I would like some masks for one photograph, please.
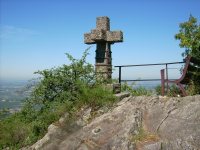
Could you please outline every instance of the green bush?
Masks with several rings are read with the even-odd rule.
[[[194,95],[199,94],[200,88],[200,86],[195,85],[198,84],[193,82],[195,81],[191,81],[186,88],[186,93],[189,95]],[[199,79],[198,78],[198,80],[199,80]],[[200,83],[199,82],[199,84],[200,84]]]
[[[180,27],[179,31],[180,32],[175,35],[175,39],[180,40],[180,44],[178,45],[182,48],[185,48],[185,52],[182,53],[182,56],[185,57],[189,55],[193,57],[198,60],[200,60],[200,25],[197,19],[191,15],[190,16],[187,22],[180,23],[179,27]],[[188,88],[192,88],[187,91],[191,92],[192,93],[188,93],[192,95],[196,94],[200,94],[200,78],[199,69],[195,70],[192,70],[191,82]],[[193,64],[199,68],[200,68],[200,64],[196,63],[197,64]]]
[[[79,98],[83,104],[82,105],[88,104],[90,107],[94,108],[99,107],[103,107],[101,106],[112,104],[114,102],[115,98],[112,93],[112,91],[108,89],[101,85],[97,85],[90,87],[91,86],[86,86],[83,84],[79,86],[81,87],[79,91],[80,92],[79,95],[80,96]]]
[[[165,93],[166,95],[172,97],[176,97],[182,94],[181,93],[181,92],[179,88],[174,84],[170,85],[169,84],[169,88],[168,91],[166,91],[164,91],[168,93]],[[157,95],[161,95],[161,85],[159,85],[155,87],[155,90]],[[165,87],[165,90],[168,88],[166,87]]]
[[[157,85],[155,88],[156,95],[161,95],[161,85]]]
[[[21,111],[5,119],[0,121],[0,149],[6,148],[8,147],[12,149],[18,149],[27,145],[29,145],[35,142],[39,139],[44,136],[47,131],[48,126],[52,123],[55,122],[63,115],[67,112],[69,113],[71,118],[75,117],[78,110],[82,107],[86,105],[92,107],[93,110],[100,107],[105,105],[109,105],[113,103],[115,99],[111,91],[107,90],[100,82],[96,82],[95,72],[93,66],[86,62],[86,57],[88,53],[87,49],[80,60],[74,59],[71,55],[67,54],[68,59],[71,61],[71,65],[64,65],[60,67],[47,70],[40,71],[36,72],[41,75],[40,81],[36,84],[30,97],[25,103],[25,104]]]
[[[179,88],[174,84],[173,83],[170,87],[169,85],[169,90],[167,94],[168,96],[173,97],[180,96],[181,94],[181,92]]]
[[[143,96],[141,95],[149,96],[153,94],[153,91],[151,90],[146,89],[146,88],[141,86],[136,88],[134,88],[135,83],[134,82],[130,85],[126,84],[128,83],[126,82],[121,85],[121,89],[122,91],[126,91],[130,92],[133,96]]]

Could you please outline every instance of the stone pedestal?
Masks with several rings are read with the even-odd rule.
[[[114,83],[110,84],[107,84],[106,87],[107,88],[111,90],[111,92],[112,90],[114,94],[120,93],[121,91],[121,87],[120,83]]]

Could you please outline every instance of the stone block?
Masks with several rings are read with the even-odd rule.
[[[85,33],[84,36],[84,43],[89,44],[95,44],[95,41],[91,39],[91,33]]]
[[[123,40],[123,35],[122,31],[107,31],[106,33],[107,37],[107,41],[110,42],[122,42]]]
[[[91,39],[94,41],[105,41],[106,39],[106,32],[103,30],[98,30],[94,29],[93,31],[92,29],[91,35]]]
[[[96,26],[97,29],[101,29],[109,31],[110,29],[110,19],[108,17],[104,16],[105,17],[97,17]]]
[[[110,90],[115,94],[122,92],[121,91],[121,85],[118,83],[111,83],[113,84],[108,84],[107,83],[106,88]],[[126,97],[126,96],[125,95],[125,97]],[[124,97],[123,96],[123,98],[124,98]]]

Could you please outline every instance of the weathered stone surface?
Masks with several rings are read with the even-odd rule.
[[[84,43],[89,44],[95,44],[95,41],[91,39],[91,33],[85,33],[84,36]]]
[[[79,131],[66,138],[64,141],[59,144],[58,149],[82,149],[84,146],[84,149],[103,149],[101,150],[110,149],[117,149],[121,150],[121,149],[125,150],[129,148],[129,147],[133,147],[131,142],[129,140],[134,130],[137,130],[137,127],[141,125],[139,121],[140,120],[141,120],[141,113],[138,113],[135,109],[131,109],[133,106],[130,101],[124,101],[124,106],[123,104],[115,108],[110,112],[104,114],[94,119],[91,123],[86,126],[85,126]],[[128,109],[129,111],[126,110]]]
[[[163,140],[162,145],[163,149],[169,149],[180,150],[184,149],[188,150],[193,149],[200,149],[200,96],[187,96],[189,97],[179,98],[175,98],[167,99],[167,98],[148,109],[146,113],[147,113],[147,118],[146,123],[149,129],[150,130],[157,133]]]
[[[59,124],[62,125],[64,125],[66,123],[69,116],[69,113],[65,113],[59,120]]]
[[[107,31],[106,34],[106,40],[109,42],[122,42],[123,40],[123,35],[122,31]]]
[[[48,131],[51,131],[50,141],[46,136],[45,138],[49,141],[42,145],[38,142],[31,147],[31,149],[39,149],[46,150],[44,149],[77,150],[107,150],[111,149],[116,150],[137,150],[135,149],[147,150],[196,150],[200,149],[200,96],[187,97],[181,98],[160,98],[156,96],[148,97],[143,96],[137,97],[129,97],[126,97],[116,104],[113,109],[95,118],[89,123],[81,127],[77,128],[76,125],[72,126],[72,132],[68,132],[65,127],[58,127],[50,126]],[[140,134],[141,127],[148,133],[141,141],[134,141],[133,138]],[[87,108],[85,114],[87,117],[90,111]],[[148,134],[152,135],[157,137],[153,139],[150,135],[149,138]]]
[[[130,93],[128,92],[122,92],[114,95],[116,96],[118,100],[121,100],[125,98],[130,96]],[[119,103],[121,103],[120,101]],[[122,100],[122,102],[123,102],[123,101]]]
[[[110,30],[110,19],[106,16],[102,16],[104,17],[97,17],[96,23],[96,27],[97,29]]]
[[[90,120],[91,114],[91,108],[85,108],[87,109],[83,109],[81,113],[83,113],[79,116],[83,116],[79,118],[76,122],[77,125],[80,126],[85,126],[88,122],[89,118]]]
[[[122,42],[123,40],[123,35],[122,31],[110,31],[110,19],[107,17],[97,17],[96,25],[96,29],[91,30],[91,33],[88,33],[84,34],[84,42],[87,44],[92,44],[97,43],[94,41],[98,41],[97,42],[102,40],[106,42]]]
[[[84,36],[84,42],[87,44],[93,44],[99,41],[100,42],[106,41],[108,42],[112,42],[110,43],[115,42],[113,43],[118,42],[123,42],[123,35],[122,31],[107,31],[100,29],[99,30],[95,29],[90,32],[92,33],[85,33]]]
[[[39,150],[44,149],[42,148],[46,145],[48,145],[49,148],[50,146],[52,150],[54,148],[56,144],[53,144],[59,142],[59,137],[61,137],[61,135],[63,132],[63,130],[58,126],[52,124],[48,127],[48,131],[47,133],[44,137],[29,148],[24,148],[23,150],[27,149],[30,150]],[[51,140],[54,139],[56,140]],[[58,138],[55,138],[56,137]]]
[[[91,39],[95,41],[106,41],[106,31],[101,29],[97,30],[98,29],[94,29],[93,31],[92,29],[91,35]]]

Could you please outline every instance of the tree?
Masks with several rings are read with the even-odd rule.
[[[180,23],[179,27],[180,27],[179,33],[175,35],[175,39],[180,40],[180,44],[178,45],[182,48],[185,48],[185,52],[182,54],[184,57],[188,55],[188,54],[194,57],[199,58],[200,58],[200,49],[199,51],[200,43],[200,24],[197,23],[197,19],[190,15],[188,22]]]
[[[180,40],[180,44],[178,45],[182,48],[185,48],[185,52],[182,53],[182,56],[185,57],[188,55],[189,55],[200,61],[200,24],[198,24],[197,19],[191,15],[190,14],[189,20],[186,22],[180,23],[179,27],[180,27],[179,31],[180,32],[175,35],[175,39]],[[191,82],[192,88],[193,90],[192,94],[200,94],[200,78],[199,71],[192,71]],[[194,65],[200,69],[200,64],[194,64]]]

